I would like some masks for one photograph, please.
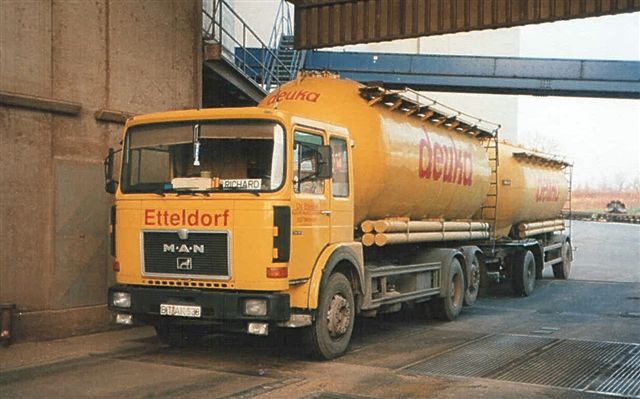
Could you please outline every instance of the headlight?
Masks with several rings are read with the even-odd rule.
[[[131,306],[131,294],[127,292],[114,292],[112,298],[112,305],[116,307],[125,308],[130,308]]]
[[[244,314],[250,316],[267,316],[267,301],[264,299],[248,299],[244,301]]]
[[[120,314],[116,314],[116,323],[118,324],[129,325],[133,325],[133,315],[129,314],[125,314],[119,313]]]

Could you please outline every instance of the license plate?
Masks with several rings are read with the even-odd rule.
[[[196,318],[201,318],[201,307],[199,306],[175,305],[167,304],[160,304],[160,314],[167,316],[174,316]]]

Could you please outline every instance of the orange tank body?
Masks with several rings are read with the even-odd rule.
[[[333,76],[303,75],[272,92],[258,106],[288,111],[294,115],[347,128],[353,141],[353,158],[355,201],[355,223],[389,217],[406,217],[413,220],[432,219],[454,220],[480,218],[480,209],[487,198],[490,187],[491,171],[489,157],[481,140],[470,135],[429,123],[382,105],[370,105],[360,94],[361,84]],[[500,165],[496,233],[500,236],[507,235],[512,224],[520,222],[548,219],[558,216],[566,197],[566,183],[562,169],[516,160],[512,153],[525,150],[500,142]],[[509,187],[500,183],[506,180],[510,181]]]
[[[439,218],[448,219],[469,219],[481,205],[489,188],[490,169],[484,149],[479,141],[470,136],[457,133],[410,118],[381,106],[370,106],[360,95],[358,89],[362,86],[355,82],[331,77],[306,76],[286,84],[263,100],[259,106],[277,108],[304,117],[346,127],[354,143],[353,158],[356,225],[367,219],[379,219],[387,217],[408,217],[412,219]]]
[[[507,236],[511,226],[518,223],[553,219],[559,217],[568,195],[568,185],[564,170],[561,164],[518,155],[523,153],[547,157],[547,155],[504,142],[499,142],[498,197],[496,227],[496,236]]]

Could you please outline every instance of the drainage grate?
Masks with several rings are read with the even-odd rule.
[[[640,398],[640,345],[636,345],[630,352],[626,361],[621,361],[611,366],[601,377],[590,385],[589,390],[594,392],[615,394],[625,397],[633,397]]]
[[[406,370],[419,374],[443,374],[474,377],[488,377],[498,370],[502,369],[515,361],[540,348],[553,343],[555,339],[527,336],[505,335],[492,335],[465,346],[410,367]]]
[[[540,337],[505,335],[493,335],[430,359],[410,367],[405,371],[417,374],[439,374],[487,378],[515,382],[544,385],[619,396],[640,398],[640,344],[634,344],[571,340],[560,340]]]

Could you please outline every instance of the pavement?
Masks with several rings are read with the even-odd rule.
[[[555,398],[640,397],[640,382],[624,375],[640,375],[640,280],[636,279],[638,271],[636,237],[640,227],[627,231],[614,226],[574,222],[574,243],[578,248],[570,281],[547,279],[540,280],[529,298],[511,297],[508,282],[493,290],[491,296],[482,298],[453,322],[439,322],[411,309],[370,319],[358,319],[349,352],[341,358],[324,362],[307,359],[300,347],[300,340],[294,334],[280,334],[264,338],[242,335],[212,335],[186,348],[172,348],[159,343],[151,327],[132,328],[43,342],[22,342],[0,350],[0,397],[5,398],[159,397],[212,398],[459,398]],[[594,235],[609,238],[617,245],[601,246],[592,254]],[[606,280],[583,279],[601,275],[601,268],[607,268]],[[612,231],[623,231],[618,239]],[[607,248],[619,257],[604,253]]]

